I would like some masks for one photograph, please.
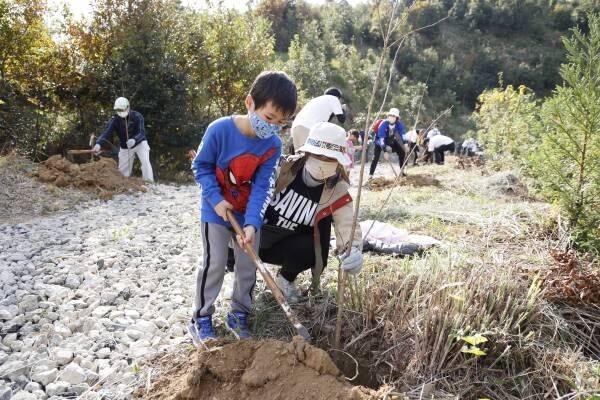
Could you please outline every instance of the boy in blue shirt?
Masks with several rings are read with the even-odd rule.
[[[265,71],[256,78],[244,102],[249,114],[223,117],[211,123],[207,128],[192,164],[195,179],[201,188],[201,205],[200,218],[204,253],[202,262],[197,272],[197,282],[193,314],[189,330],[195,342],[216,338],[212,323],[213,305],[221,289],[225,272],[229,243],[234,234],[227,219],[227,209],[232,210],[244,233],[244,237],[238,236],[234,245],[235,263],[235,276],[231,308],[225,325],[239,338],[249,338],[247,319],[252,303],[252,293],[256,278],[256,269],[252,260],[243,250],[243,243],[251,243],[257,253],[264,214],[274,189],[276,166],[281,153],[281,141],[278,135],[281,128],[294,113],[297,102],[297,91],[295,85],[285,73],[276,71]]]

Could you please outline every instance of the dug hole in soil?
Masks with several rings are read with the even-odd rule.
[[[380,392],[386,389],[382,387],[379,392],[360,386],[353,386],[347,381],[326,352],[305,342],[299,337],[294,337],[290,343],[274,340],[244,340],[232,342],[220,341],[209,342],[208,346],[192,353],[176,367],[165,373],[147,389],[140,389],[136,394],[136,399],[151,400],[165,399],[180,400],[188,399],[235,400],[239,399],[260,400],[272,399],[301,400],[327,400],[336,399],[361,400],[381,398]]]
[[[431,175],[416,174],[412,174],[405,177],[401,177],[396,182],[396,179],[390,179],[383,177],[372,178],[368,183],[369,188],[373,191],[381,191],[397,186],[409,185],[414,187],[435,186],[439,186],[441,185],[440,181]]]
[[[59,187],[94,188],[110,193],[124,192],[130,190],[134,190],[145,191],[145,187],[142,181],[138,178],[127,178],[122,175],[118,169],[116,163],[113,159],[104,157],[96,161],[83,164],[78,164],[72,163],[60,155],[55,155],[40,164],[38,170],[32,174],[42,182],[52,184]]]

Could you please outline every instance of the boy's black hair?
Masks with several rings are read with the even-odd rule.
[[[297,105],[297,90],[296,86],[289,76],[285,72],[279,71],[263,71],[257,76],[250,89],[249,94],[252,98],[255,105],[255,109],[259,109],[264,106],[271,100],[273,106],[283,112],[286,117],[291,117],[295,112]]]
[[[338,88],[334,87],[329,87],[331,88],[326,89],[324,93],[326,95],[331,95],[337,97],[341,99],[342,95],[341,91]]]
[[[357,137],[355,138],[359,138],[359,131],[356,129],[352,129],[347,132],[352,136]]]

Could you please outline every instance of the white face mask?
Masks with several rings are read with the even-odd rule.
[[[305,163],[305,168],[308,173],[315,179],[320,181],[328,178],[335,175],[338,165],[338,161],[322,161],[315,158],[309,156]]]
[[[126,118],[128,116],[129,112],[128,110],[124,111],[119,111],[118,110],[117,115],[122,118]]]

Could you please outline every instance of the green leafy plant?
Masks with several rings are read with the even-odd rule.
[[[557,87],[552,97],[544,103],[540,113],[545,124],[539,143],[529,157],[536,182],[544,196],[559,204],[566,213],[573,233],[573,242],[583,249],[587,250],[600,251],[600,70],[600,16],[591,14],[588,16],[589,34],[584,34],[580,29],[574,29],[571,37],[562,39],[568,54],[568,62],[561,67],[561,73],[564,83]]]

